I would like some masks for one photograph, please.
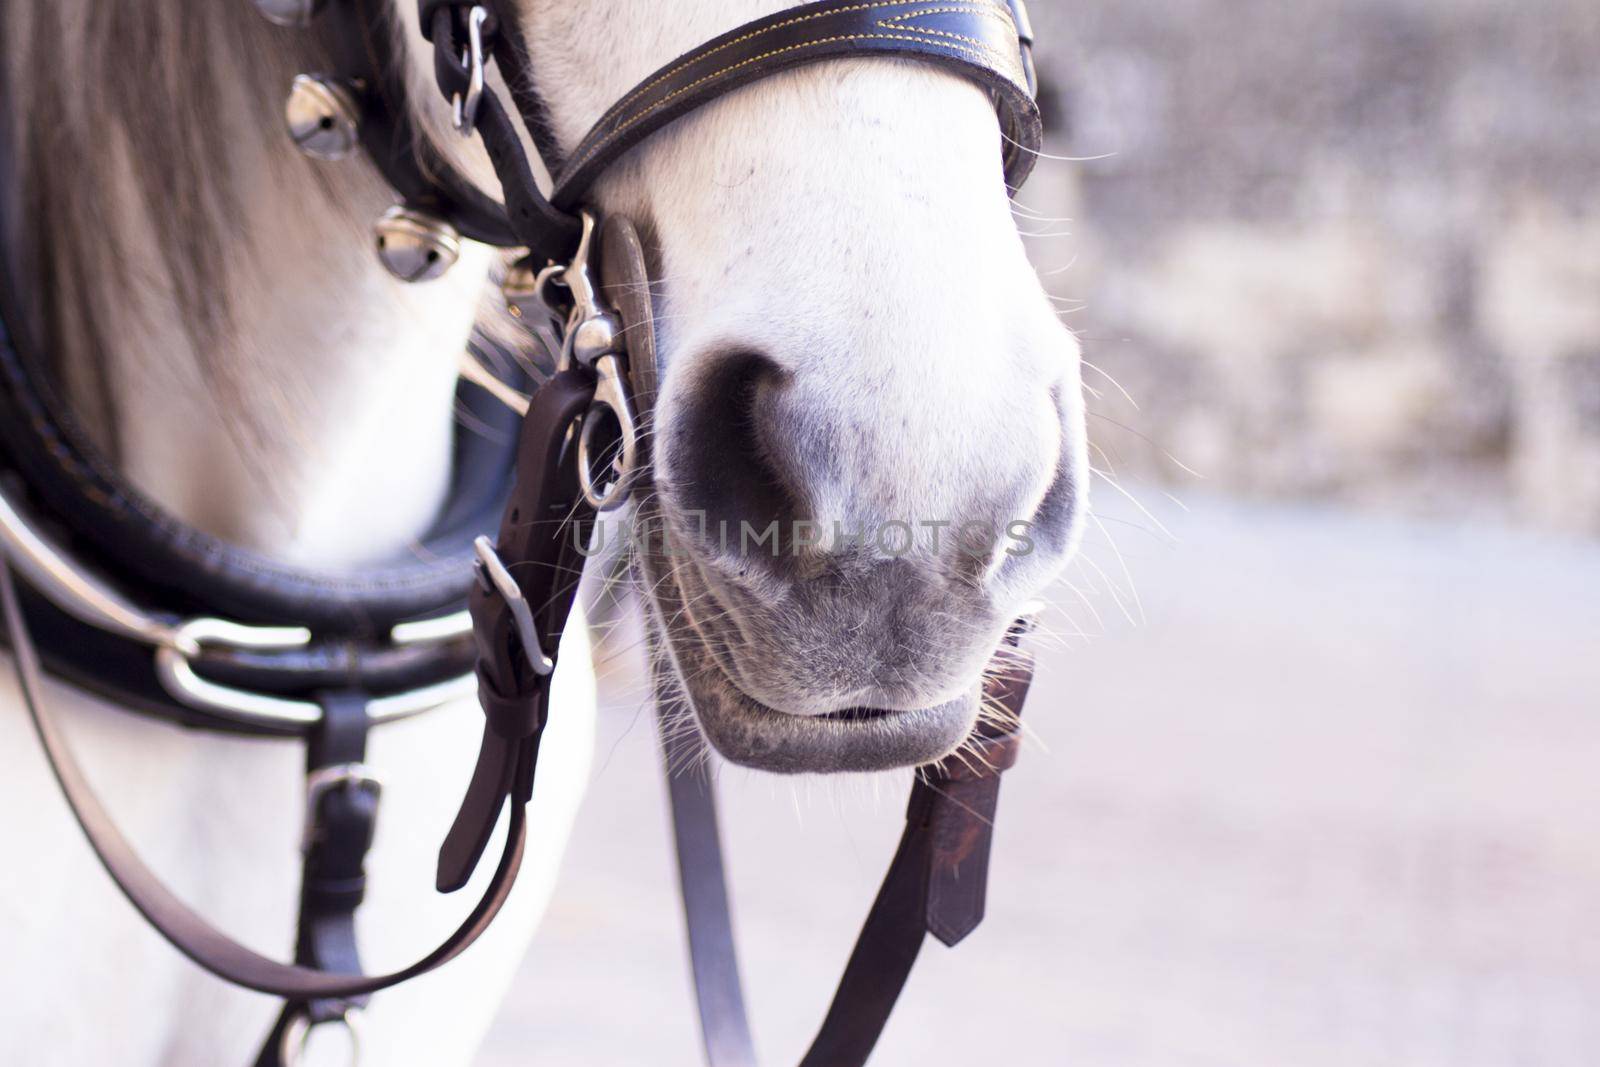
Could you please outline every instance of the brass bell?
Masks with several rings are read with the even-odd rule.
[[[285,118],[291,138],[302,152],[316,159],[337,160],[349,154],[358,142],[358,107],[354,97],[346,87],[333,79],[314,75],[300,74],[295,76],[285,108]]]
[[[254,0],[255,5],[261,15],[274,24],[290,27],[303,27],[308,26],[322,6],[322,0]]]
[[[375,224],[375,242],[379,258],[388,271],[403,282],[429,281],[442,275],[460,258],[461,238],[453,226],[434,215],[398,203],[386,211]]]

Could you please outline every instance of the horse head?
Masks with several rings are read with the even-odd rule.
[[[785,72],[731,92],[632,149],[593,189],[598,209],[636,221],[650,258],[660,380],[653,415],[654,478],[632,526],[653,632],[700,727],[724,757],[780,772],[873,769],[939,759],[966,737],[979,713],[978,677],[1010,620],[1055,574],[1075,546],[1087,480],[1077,341],[1056,317],[1028,260],[1010,209],[994,104],[974,82],[921,64],[878,57],[829,61]],[[569,153],[606,109],[672,57],[781,3],[751,0],[685,5],[664,20],[658,4],[523,0],[517,21],[537,84],[513,87],[540,97],[556,144]]]

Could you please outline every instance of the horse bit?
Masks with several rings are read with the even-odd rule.
[[[928,63],[975,82],[996,104],[1008,186],[1022,185],[1043,135],[1033,95],[1032,36],[1021,0],[822,0],[746,23],[674,60],[622,97],[569,153],[557,146],[508,2],[418,0],[420,26],[433,51],[435,79],[461,135],[481,137],[502,191],[498,201],[472,185],[417,128],[391,13],[380,0],[253,0],[262,14],[281,26],[318,28],[331,69],[295,77],[285,112],[291,138],[310,157],[338,160],[360,147],[401,198],[375,225],[376,252],[397,279],[423,283],[447,271],[466,239],[524,251],[502,281],[511,313],[561,338],[554,374],[528,393],[467,356],[458,398],[478,420],[505,429],[513,447],[461,433],[451,498],[417,556],[347,575],[297,569],[213,539],[168,515],[121,478],[69,416],[17,314],[15,278],[0,288],[0,601],[26,704],[64,796],[106,872],[149,923],[188,958],[226,981],[285,999],[256,1067],[295,1065],[313,1028],[343,1025],[358,1059],[358,1010],[372,993],[432,970],[457,956],[490,926],[516,878],[557,652],[584,562],[566,527],[623,505],[649,474],[646,440],[656,373],[647,251],[628,218],[597,219],[585,206],[594,181],[627,151],[673,121],[739,87],[794,67],[832,58],[889,57]],[[273,961],[225,936],[176,897],[133,852],[93,792],[42,697],[45,669],[126,708],[190,727],[304,740],[307,748],[306,817],[295,963]],[[981,920],[999,775],[1016,759],[1019,717],[1031,674],[1020,619],[986,674],[985,699],[1010,712],[1010,723],[982,721],[967,744],[975,759],[919,769],[908,806],[906,830],[803,1067],[865,1064],[928,933],[953,946]],[[486,716],[480,751],[463,803],[440,851],[436,886],[445,893],[465,886],[507,809],[506,844],[482,898],[455,932],[415,964],[383,976],[363,973],[353,930],[382,784],[363,760],[369,728],[434,708],[475,689]],[[669,775],[674,833],[706,1059],[714,1067],[755,1064],[738,975],[713,793],[702,779]],[[554,177],[549,196],[534,179],[523,130]],[[514,88],[515,118],[487,76],[493,64]]]

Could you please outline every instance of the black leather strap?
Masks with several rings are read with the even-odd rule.
[[[1020,745],[1020,717],[1032,674],[1032,659],[1012,645],[998,653],[985,680],[984,698],[999,714],[978,724],[968,750],[918,774],[908,805],[906,825],[897,853],[858,939],[826,1017],[800,1067],[854,1067],[867,1061],[907,980],[926,933],[952,948],[981,923],[985,907],[989,856],[1001,774],[1015,763]]]
[[[466,98],[473,71],[466,60],[470,11],[479,6],[489,13],[482,37],[511,85],[514,104],[548,166],[558,173],[554,195],[547,198],[534,179],[509,109],[488,86],[474,120],[497,173],[506,203],[502,207],[466,181],[413,126],[401,64],[390,48],[396,36],[383,6],[373,0],[341,0],[331,13],[333,53],[347,84],[357,89],[363,102],[362,142],[372,160],[407,201],[443,216],[468,237],[501,245],[522,244],[548,260],[564,260],[577,245],[578,227],[572,212],[584,200],[595,179],[619,156],[664,125],[738,87],[780,71],[829,58],[884,54],[930,62],[972,79],[993,95],[1001,118],[1007,182],[1019,188],[1032,167],[1043,135],[1034,97],[1032,32],[1022,0],[831,0],[781,11],[710,41],[655,72],[607,112],[565,161],[561,157],[523,45],[514,31],[514,11],[490,0],[418,0],[420,26],[434,47],[436,83],[446,99]]]
[[[295,954],[296,964],[326,972],[360,976],[362,969],[355,925],[356,912],[366,895],[365,859],[373,841],[381,786],[368,776],[363,763],[370,726],[364,693],[346,691],[321,694],[322,719],[307,741],[307,808],[303,847],[304,855]],[[256,1067],[291,1067],[284,1063],[285,1036],[298,1018],[307,1028],[344,1019],[366,1004],[367,996],[286,1001],[259,1055]]]
[[[38,346],[22,333],[18,294],[0,267],[0,478],[9,473],[26,485],[26,499],[36,516],[57,523],[61,539],[79,557],[111,575],[134,600],[160,613],[217,615],[249,623],[303,625],[324,637],[352,639],[382,636],[398,622],[458,610],[470,579],[472,537],[494,526],[510,477],[516,417],[475,386],[463,385],[458,399],[476,423],[500,432],[458,431],[450,500],[419,547],[390,561],[351,571],[296,567],[225,542],[181,522],[130,484],[89,441],[57,392]]]
[[[92,790],[44,700],[41,670],[35,646],[30,640],[9,566],[0,560],[0,602],[25,703],[59,786],[99,861],[127,899],[167,941],[201,967],[230,983],[292,1000],[313,1001],[356,997],[392,986],[437,968],[460,954],[484,932],[507,899],[522,859],[525,845],[525,810],[519,803],[511,808],[505,852],[482,898],[460,926],[434,950],[408,967],[380,976],[353,976],[273,961],[223,934],[174,895],[134,852]]]
[[[463,235],[474,240],[506,247],[522,243],[506,216],[505,209],[449,164],[432,142],[417,129],[407,87],[408,64],[395,46],[403,39],[393,20],[393,6],[385,0],[332,0],[319,21],[335,68],[332,72],[360,105],[359,135],[366,154],[403,200],[447,220]]]
[[[568,258],[576,248],[580,231],[577,217],[554,207],[538,186],[511,115],[492,87],[485,86],[473,121],[493,164],[505,199],[504,215],[516,240],[499,243],[520,244],[553,261]],[[435,75],[439,90],[447,100],[465,99],[471,85],[471,67],[464,59],[470,40],[468,22],[473,7],[482,7],[491,14],[480,33],[486,49],[495,56],[509,55],[493,3],[464,3],[459,0],[419,0],[419,17],[423,35],[434,45]]]
[[[516,479],[499,531],[496,547],[531,611],[542,647],[525,649],[511,607],[500,591],[482,575],[468,596],[478,648],[479,691],[486,718],[478,762],[461,807],[440,852],[436,886],[450,892],[464,885],[481,857],[502,806],[511,797],[514,810],[530,800],[540,738],[549,710],[551,674],[536,672],[529,656],[544,656],[553,665],[582,573],[584,545],[577,539],[593,515],[579,492],[569,430],[588,407],[595,387],[592,372],[576,367],[557,373],[535,393],[520,436]]]
[[[252,693],[270,695],[311,703],[320,689],[353,688],[379,699],[469,674],[475,658],[470,636],[457,640],[396,646],[383,641],[317,640],[305,648],[272,652],[218,649],[206,645],[190,664],[201,679]],[[290,722],[272,723],[229,718],[182,703],[161,683],[151,646],[87,625],[68,615],[22,583],[18,590],[30,633],[47,671],[122,708],[187,727],[228,733],[295,738],[306,736],[307,727]]]
[[[742,987],[714,784],[706,774],[685,769],[703,766],[704,742],[697,734],[674,736],[658,701],[657,724],[671,812],[673,839],[693,984],[706,1063],[714,1067],[756,1067],[757,1060]],[[670,675],[673,668],[659,656],[651,657],[657,693],[677,683]]]
[[[583,201],[596,178],[626,151],[671,121],[738,87],[793,67],[828,59],[875,55],[924,61],[969,78],[993,94],[1001,120],[1006,177],[1013,189],[1020,186],[1032,168],[1042,139],[1042,127],[1010,9],[998,0],[826,0],[785,10],[722,35],[661,68],[615,104],[579,144],[558,176],[553,203],[568,210]]]
[[[822,0],[749,23],[688,53],[652,74],[605,113],[560,167],[553,194],[548,199],[537,186],[507,109],[493,90],[486,87],[475,119],[504,191],[511,225],[519,240],[539,255],[559,262],[571,256],[579,232],[572,214],[586,199],[595,180],[621,155],[667,123],[741,86],[797,66],[829,59],[874,55],[928,62],[974,81],[993,96],[1000,116],[1006,181],[1019,188],[1034,165],[1042,138],[1042,125],[1033,96],[1031,37],[1019,0]],[[482,29],[489,47],[512,82],[514,101],[549,165],[557,161],[542,98],[534,91],[526,57],[501,6],[489,0],[418,0],[421,23],[434,48],[436,82],[447,100],[465,95],[472,71],[463,61],[471,9],[480,7],[494,13]]]

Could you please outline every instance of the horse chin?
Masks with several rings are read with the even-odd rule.
[[[669,675],[657,672],[657,687],[676,685],[679,693],[656,693],[661,706],[669,706],[673,695],[683,696],[703,735],[721,756],[739,765],[781,774],[873,772],[937,762],[955,751],[974,729],[981,705],[981,682],[975,681],[968,692],[933,706],[906,710],[854,708],[821,715],[798,715],[775,709],[751,697],[737,685],[694,626],[678,569],[646,552],[639,557],[655,654],[672,667]]]

